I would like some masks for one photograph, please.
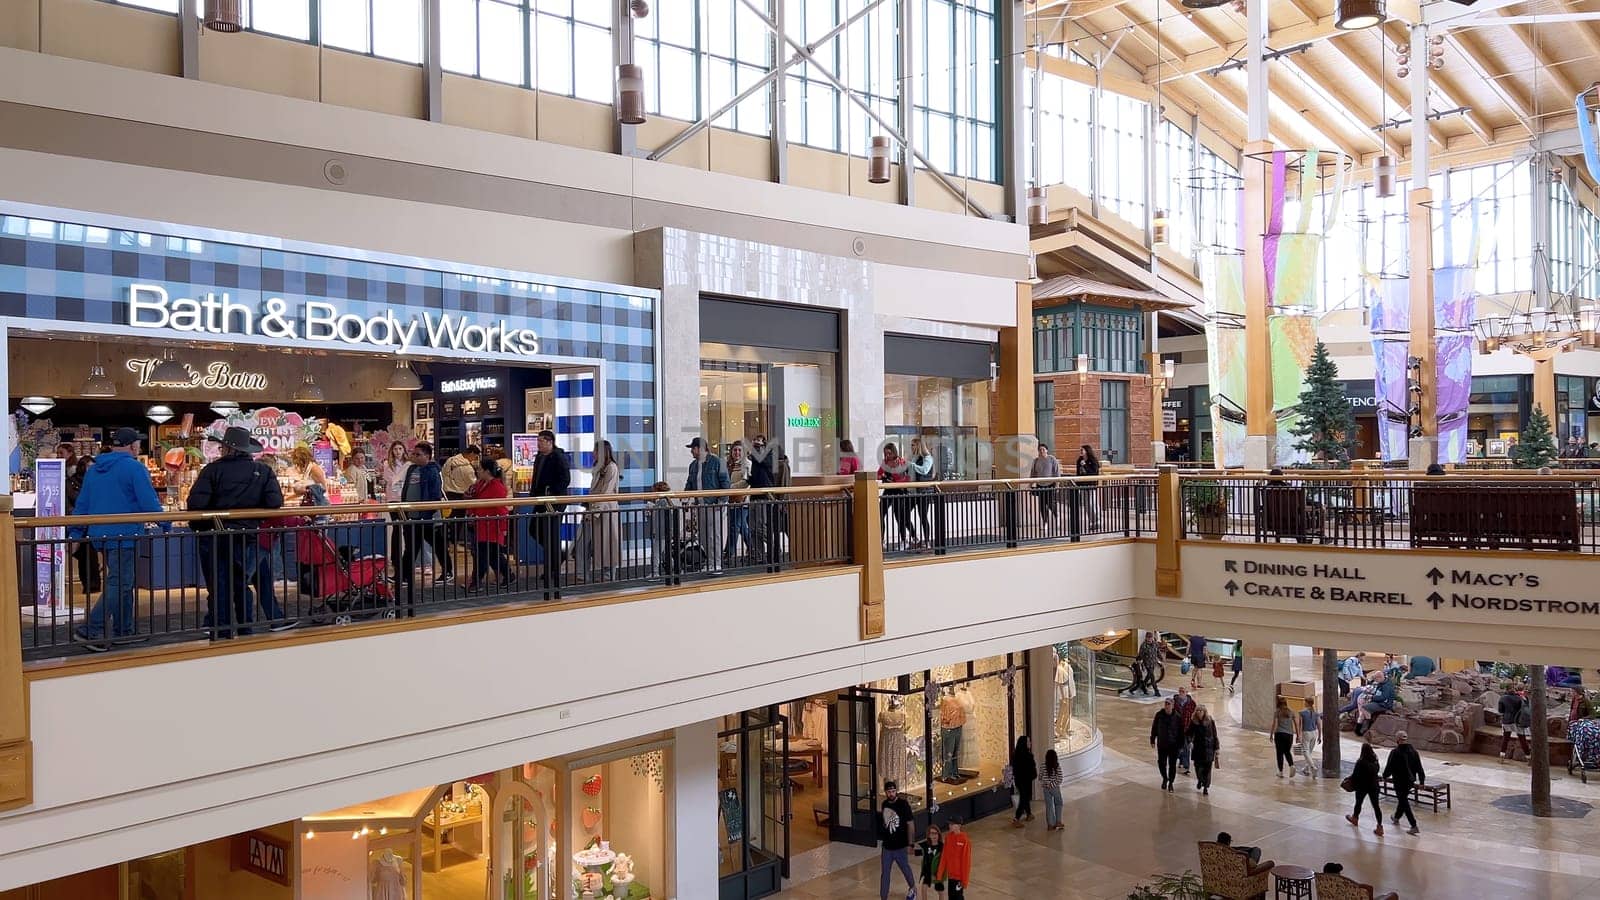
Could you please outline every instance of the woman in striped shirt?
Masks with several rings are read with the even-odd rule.
[[[1062,775],[1057,752],[1053,747],[1045,755],[1044,770],[1041,780],[1041,785],[1045,808],[1047,831],[1063,830],[1062,817],[1063,798],[1060,789]]]

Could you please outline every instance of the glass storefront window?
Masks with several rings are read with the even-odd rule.
[[[1469,399],[1467,456],[1472,457],[1505,457],[1520,432],[1522,423],[1522,404],[1521,376],[1511,375],[1473,376]]]
[[[896,443],[902,455],[909,454],[912,439],[921,437],[935,461],[934,476],[941,480],[967,480],[991,477],[993,464],[990,442],[988,384],[983,381],[964,381],[943,377],[886,374],[884,389],[885,429],[888,440]]]
[[[1093,743],[1095,731],[1095,678],[1093,652],[1080,642],[1056,645],[1057,669],[1052,679],[1055,688],[1052,700],[1054,711],[1052,718],[1054,748],[1063,756],[1084,750]]]
[[[703,342],[701,348],[700,412],[708,443],[726,459],[729,445],[764,434],[788,454],[792,475],[833,474],[837,468],[837,443],[839,432],[836,354],[830,352],[785,350]]]
[[[571,768],[568,777],[568,829],[573,875],[569,898],[582,896],[584,890],[594,889],[594,896],[651,896],[667,885],[666,784],[669,750],[657,747],[601,763]],[[644,894],[632,889],[635,884],[645,889]]]

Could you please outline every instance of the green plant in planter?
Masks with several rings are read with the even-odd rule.
[[[1203,480],[1188,480],[1183,482],[1182,488],[1186,507],[1189,511],[1191,523],[1198,532],[1206,534],[1220,534],[1224,529],[1228,508],[1226,492],[1218,482]]]
[[[1150,882],[1136,886],[1128,896],[1128,900],[1206,900],[1207,896],[1201,877],[1186,869],[1181,875],[1168,873],[1155,876]]]

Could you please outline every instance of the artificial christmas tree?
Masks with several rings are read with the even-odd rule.
[[[1558,456],[1549,418],[1540,407],[1535,406],[1529,416],[1528,421],[1510,455],[1514,465],[1520,468],[1534,469],[1555,464]]]
[[[1309,453],[1316,460],[1333,460],[1348,463],[1357,432],[1354,413],[1347,399],[1344,387],[1339,380],[1337,366],[1332,360],[1324,343],[1319,341],[1315,346],[1312,358],[1307,370],[1299,405],[1299,419],[1289,432],[1296,439],[1292,445],[1295,450]]]

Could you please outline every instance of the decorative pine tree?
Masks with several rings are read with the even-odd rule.
[[[1346,397],[1345,389],[1338,377],[1338,369],[1323,342],[1317,341],[1308,367],[1299,404],[1299,419],[1289,432],[1296,438],[1292,448],[1311,454],[1314,459],[1348,462],[1355,442],[1357,428],[1354,413]]]
[[[1536,469],[1543,466],[1554,466],[1558,456],[1555,444],[1550,420],[1541,407],[1535,406],[1510,455],[1513,462],[1519,468]]]

